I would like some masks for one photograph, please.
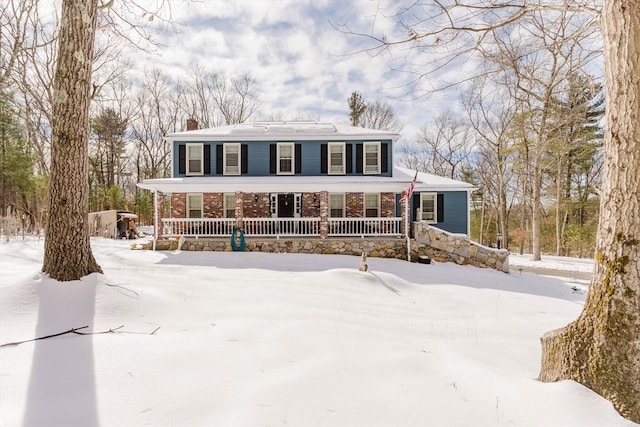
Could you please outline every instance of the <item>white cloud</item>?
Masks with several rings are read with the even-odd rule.
[[[398,95],[404,95],[404,86],[408,76],[393,70],[394,62],[386,55],[354,54],[369,43],[365,38],[350,36],[335,29],[332,25],[348,24],[355,31],[370,32],[375,22],[375,34],[392,34],[398,27],[388,18],[397,4],[389,1],[357,1],[349,2],[338,0],[309,1],[289,0],[250,0],[232,1],[205,0],[192,2],[172,3],[172,17],[178,25],[178,33],[164,32],[160,34],[161,42],[167,47],[159,48],[157,56],[134,54],[135,67],[139,70],[151,66],[156,66],[177,77],[186,74],[191,63],[199,63],[210,70],[233,74],[250,71],[259,82],[263,114],[281,112],[285,118],[294,117],[300,113],[318,115],[321,119],[348,122],[347,98],[353,90],[358,90],[369,100],[383,100],[391,104],[399,118],[405,125],[403,133],[405,138],[413,139],[416,130],[437,113],[440,96],[429,102],[398,100]]]

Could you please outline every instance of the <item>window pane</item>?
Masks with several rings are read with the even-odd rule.
[[[202,218],[202,199],[201,195],[188,195],[188,218]]]
[[[235,218],[235,195],[233,194],[227,194],[229,195],[225,195],[225,217],[228,218]]]
[[[343,163],[344,153],[344,145],[329,145],[330,149],[330,173],[344,173],[344,167]]]
[[[336,218],[337,217],[344,217],[344,194],[330,194],[329,197],[330,217]]]
[[[365,217],[379,217],[378,210],[378,194],[365,194]]]
[[[279,145],[279,172],[283,172],[288,173],[293,171],[292,167],[292,163],[293,145]]]
[[[435,194],[421,194],[422,204],[422,220],[429,221],[435,221]]]
[[[225,173],[230,174],[240,174],[239,165],[239,147],[236,145],[225,145],[225,162],[226,160],[225,167]]]
[[[189,160],[189,172],[192,173],[197,172],[201,172],[201,167],[200,169],[201,164],[200,160]]]
[[[379,173],[378,160],[378,150],[379,146],[376,144],[365,144],[365,172],[370,173]]]
[[[198,173],[202,172],[201,164],[202,164],[202,145],[188,145],[188,168],[187,173]]]

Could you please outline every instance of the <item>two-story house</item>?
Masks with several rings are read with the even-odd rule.
[[[156,210],[156,237],[165,236],[208,237],[229,236],[234,227],[240,227],[247,236],[299,236],[323,238],[345,236],[401,236],[406,234],[405,212],[409,212],[410,221],[425,221],[447,232],[469,234],[469,193],[475,189],[471,184],[394,166],[394,144],[400,135],[395,132],[309,121],[289,122],[255,122],[198,130],[196,121],[188,120],[187,131],[168,134],[165,138],[172,148],[172,174],[171,178],[146,180],[137,186],[155,192]],[[414,191],[407,207],[402,196],[415,177]],[[168,209],[158,202],[160,196],[171,201]]]

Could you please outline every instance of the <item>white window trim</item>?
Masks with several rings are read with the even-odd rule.
[[[276,156],[277,168],[277,175],[294,175],[295,173],[295,143],[277,143],[277,152]],[[280,162],[281,158],[280,153],[281,147],[286,146],[291,146],[291,171],[280,171]]]
[[[345,217],[346,213],[346,197],[345,193],[329,193],[329,199],[328,197],[329,205],[329,215],[331,218],[331,210],[333,209],[331,203],[331,197],[334,196],[340,196],[341,198],[342,204],[341,209],[343,214],[339,217]]]
[[[428,223],[437,223],[437,193],[420,193],[420,213],[419,220],[424,221]],[[433,197],[433,220],[423,220],[424,206],[424,200],[426,196]]]
[[[241,150],[241,144],[237,143],[224,143],[223,146],[223,175],[241,175],[242,160],[241,155],[242,157]],[[227,149],[232,146],[237,147],[238,163],[237,168],[238,168],[237,172],[229,172],[227,169]]]
[[[203,218],[204,216],[203,193],[187,193],[186,196],[186,217],[189,218],[197,218],[195,217],[191,217],[190,214],[191,209],[190,206],[190,201],[191,197],[196,196],[200,197],[200,217],[198,218]]]
[[[186,175],[193,176],[200,175],[204,175],[204,144],[198,143],[187,143],[186,146]],[[200,171],[194,172],[190,171],[190,160],[189,156],[190,152],[190,147],[199,147],[200,151]]]
[[[381,142],[363,142],[363,165],[362,169],[364,174],[380,174],[381,168]],[[367,171],[367,146],[376,146],[377,156],[377,166],[376,171]]]
[[[333,143],[328,143],[327,152],[327,163],[328,167],[327,168],[328,175],[344,175],[346,172],[346,144],[343,142],[335,142]],[[331,146],[337,146],[341,147],[342,156],[341,167],[341,171],[337,172],[332,172],[331,157]]]
[[[235,218],[235,197],[235,193],[223,193],[223,214],[225,218]],[[229,197],[233,197],[233,204],[231,207],[227,202],[227,198]],[[234,213],[233,217],[228,217],[227,215],[227,211],[229,210],[233,210],[234,212]]]
[[[376,205],[377,213],[377,217],[380,217],[381,213],[381,197],[380,193],[363,193],[363,217],[366,217],[367,206],[366,201],[366,196],[369,195],[376,195],[377,197],[377,207]]]

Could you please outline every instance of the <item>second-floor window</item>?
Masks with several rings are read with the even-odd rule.
[[[380,142],[370,142],[368,143],[364,143],[364,174],[380,174]]]
[[[329,143],[328,146],[329,168],[328,171],[329,174],[345,174],[345,143]]]
[[[187,218],[202,218],[202,194],[187,194]]]
[[[241,153],[240,144],[224,144],[223,152],[224,170],[224,175],[240,175]]]
[[[295,154],[294,152],[295,148],[295,144],[291,143],[278,143],[277,146],[277,173],[283,175],[290,175],[294,174],[294,163],[293,163]]]
[[[187,175],[203,175],[203,144],[187,144],[186,147],[187,154],[186,171]]]

